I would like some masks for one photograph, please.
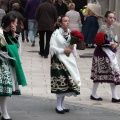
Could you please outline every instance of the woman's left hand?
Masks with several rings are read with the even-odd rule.
[[[117,46],[118,48],[118,43],[115,42],[115,43],[111,45],[114,50]]]

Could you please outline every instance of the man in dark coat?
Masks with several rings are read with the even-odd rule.
[[[56,0],[55,4],[54,4],[56,8],[58,16],[63,15],[65,15],[68,10],[67,6],[64,2],[63,4],[63,0]]]
[[[52,34],[52,33],[54,30],[54,24],[57,20],[57,12],[55,7],[52,3],[52,0],[45,0],[43,3],[38,6],[36,13],[36,19],[38,23],[39,39],[40,39],[39,43],[40,49],[39,55],[44,56],[44,58],[48,58],[49,52],[49,46],[50,38]],[[44,36],[46,32],[46,44],[44,49]]]

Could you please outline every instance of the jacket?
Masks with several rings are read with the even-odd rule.
[[[36,19],[38,23],[38,29],[39,31],[44,30],[53,31],[54,29],[54,24],[57,20],[57,12],[55,7],[50,1],[46,1],[44,2],[38,6],[38,8],[36,12]]]

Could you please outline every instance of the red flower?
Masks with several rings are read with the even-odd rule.
[[[71,38],[70,43],[71,45],[76,44],[79,42],[83,41],[84,39],[84,38],[83,34],[76,30],[72,30],[74,31],[71,31]]]
[[[76,30],[72,30],[74,31],[71,31],[71,35],[78,38],[78,42],[85,40],[84,39],[84,38],[83,34]]]
[[[105,37],[104,39],[105,34],[102,32],[98,32],[100,33],[97,33],[94,40],[95,44],[99,46],[100,45],[102,45],[105,41]]]

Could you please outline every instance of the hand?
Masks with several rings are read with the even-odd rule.
[[[15,34],[16,28],[16,26],[12,23],[11,22],[11,26],[12,36],[15,37],[16,37],[16,32]]]
[[[11,31],[14,32],[16,31],[16,27],[12,22],[11,24]]]
[[[65,54],[69,54],[73,51],[69,48],[65,48],[64,51]]]
[[[69,47],[73,52],[74,46],[74,45],[70,45]]]
[[[115,43],[111,45],[114,50],[117,46],[118,48],[118,43],[114,42]]]
[[[110,42],[111,47],[113,44],[114,46],[114,42]]]

